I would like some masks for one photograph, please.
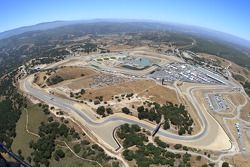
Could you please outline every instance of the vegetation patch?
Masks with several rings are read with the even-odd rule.
[[[240,82],[244,82],[245,80],[245,78],[241,75],[237,74],[233,74],[233,78],[238,81]]]
[[[191,167],[191,154],[187,153],[187,152],[183,154],[175,153],[171,152],[164,148],[169,147],[169,145],[163,142],[158,138],[155,138],[156,145],[155,145],[148,140],[148,135],[144,133],[138,125],[131,125],[125,124],[120,126],[119,130],[117,131],[117,135],[122,142],[122,144],[125,149],[122,153],[123,157],[132,164],[133,164],[134,160],[136,164],[135,166],[141,167],[158,166],[174,166],[187,167]],[[182,147],[180,144],[180,148]],[[208,164],[203,164],[206,165]]]
[[[55,154],[53,154],[53,156],[50,161],[50,166],[55,167],[86,167],[100,167],[99,165],[93,162],[88,162],[90,161],[83,160],[75,156],[68,148],[60,147],[57,146],[55,149],[57,150],[61,150],[65,155],[65,157],[57,159],[56,157],[55,159]],[[57,152],[56,150],[55,153]]]
[[[81,142],[76,144],[72,145],[72,147],[75,153],[76,153],[81,157],[87,159],[96,161],[102,165],[105,166],[119,167],[119,163],[116,158],[113,158],[107,155],[104,151],[99,145],[91,143],[87,140],[82,140]],[[95,162],[91,163],[96,166],[100,166]]]
[[[245,90],[245,91],[250,98],[250,82],[244,82],[246,83],[241,83],[243,86]]]
[[[42,108],[37,105],[32,105],[27,107],[27,111],[23,111],[17,123],[16,128],[16,136],[13,142],[12,147],[13,151],[17,153],[21,151],[20,155],[21,157],[28,160],[27,158],[29,157],[33,149],[29,148],[29,144],[31,140],[35,141],[39,138],[38,137],[31,133],[38,133],[40,123],[47,120],[47,116],[42,112]],[[27,129],[30,133],[29,134],[26,130],[27,117],[27,113],[29,118],[28,120]]]
[[[111,114],[113,114],[112,108],[108,107],[105,108],[104,106],[99,106],[96,111],[97,113],[98,114],[102,116],[103,117],[107,116]]]
[[[244,67],[250,68],[249,63],[250,65],[250,60],[247,54],[242,51],[238,50],[233,47],[226,44],[218,43],[220,42],[211,41],[201,38],[196,38],[197,43],[193,48],[192,46],[191,51],[196,52],[206,53],[218,56],[229,60],[235,62],[235,63]],[[238,56],[235,56],[236,55]]]
[[[31,141],[29,144],[30,148],[34,149],[32,151],[30,160],[32,160],[36,166],[38,166],[42,164],[46,166],[49,166],[50,162],[49,163],[50,158],[51,160],[52,154],[55,150],[56,146],[55,141],[57,139],[63,138],[76,139],[80,139],[80,137],[78,133],[73,129],[69,129],[65,124],[62,124],[58,122],[53,122],[49,123],[42,123],[40,127],[39,128],[39,134],[40,138],[36,141]],[[56,159],[61,159],[57,155],[53,157]],[[63,158],[63,156],[60,157]]]
[[[138,114],[138,118],[141,119],[147,119],[151,121],[155,121],[156,123],[160,123],[162,116],[164,117],[164,123],[163,128],[166,130],[170,128],[170,124],[174,126],[178,129],[178,135],[182,135],[186,133],[191,134],[193,129],[192,127],[193,123],[193,120],[183,105],[173,105],[172,103],[161,105],[157,103],[153,102],[155,103],[148,102],[149,107],[145,108],[144,106],[141,106],[137,108]]]
[[[10,100],[5,100],[1,102],[0,103],[0,138],[0,142],[2,143],[4,142],[9,148],[12,143],[13,139],[16,135],[15,130],[16,122],[18,121],[20,114],[19,112],[13,111],[12,104]]]
[[[50,87],[50,85],[54,85],[59,83],[65,80],[60,76],[56,75],[52,77],[47,80],[47,83]]]

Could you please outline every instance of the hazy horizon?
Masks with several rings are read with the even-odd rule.
[[[181,1],[166,1],[160,0],[156,2],[154,1],[143,1],[121,0],[117,1],[113,0],[107,1],[94,0],[90,1],[79,1],[81,0],[69,1],[64,0],[60,1],[50,1],[46,0],[42,1],[33,1],[29,0],[25,1],[11,0],[10,1],[5,0],[1,1],[0,20],[3,23],[0,27],[0,32],[6,31],[21,27],[33,25],[46,22],[76,20],[90,20],[98,18],[127,19],[149,20],[153,20],[161,22],[179,23],[180,24],[196,26],[202,27],[234,35],[243,39],[250,40],[250,35],[249,31],[250,27],[250,20],[249,16],[250,6],[250,2],[244,1],[229,0],[229,1],[224,0],[220,1],[213,0],[207,1],[197,1],[193,0],[187,1],[179,0]]]

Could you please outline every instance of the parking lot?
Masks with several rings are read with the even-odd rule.
[[[224,110],[229,109],[229,107],[227,103],[222,94],[217,93],[215,94],[206,94],[205,96],[206,100],[208,103],[210,110],[215,111],[213,112],[217,112],[226,111]]]
[[[163,66],[158,68],[154,73],[148,76],[154,79],[159,80],[169,81],[169,82],[178,80],[181,81],[192,82],[197,83],[216,84],[222,84],[222,82],[221,81],[217,79],[212,77],[208,74],[196,67],[189,64],[183,63],[170,63],[172,64],[167,64]]]

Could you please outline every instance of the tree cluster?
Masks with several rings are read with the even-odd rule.
[[[16,122],[19,120],[21,112],[20,111],[16,111],[13,107],[13,103],[12,101],[8,99],[0,102],[0,142],[5,144],[9,149],[13,141],[13,137],[14,139],[16,135]]]
[[[107,116],[111,114],[113,114],[113,112],[111,108],[109,107],[105,108],[104,106],[99,106],[96,111],[97,113],[98,114],[102,116],[103,117]]]
[[[138,118],[141,119],[147,119],[153,122],[154,121],[157,123],[159,123],[161,119],[161,114],[157,112],[156,112],[155,108],[151,108],[150,110],[147,108],[143,108],[145,107],[141,106],[137,108],[138,114]]]
[[[168,147],[168,146],[165,142],[165,146],[163,143],[159,138],[155,138],[156,144],[161,146],[159,148],[151,143],[148,143],[147,137],[144,133],[142,136],[141,128],[137,125],[131,125],[125,124],[123,125],[122,125],[117,133],[118,137],[123,141],[122,144],[123,145],[125,149],[122,154],[127,161],[130,161],[135,160],[136,163],[138,167],[148,167],[153,165],[154,166],[176,166],[191,167],[190,160],[191,155],[187,153],[186,153],[182,155],[177,153],[177,154],[170,152],[163,148]],[[131,149],[133,145],[134,146],[138,147],[135,149]],[[143,139],[141,137],[144,135]],[[127,143],[127,140],[131,140],[129,141]]]
[[[243,86],[245,90],[245,91],[250,98],[250,82],[246,81],[245,83],[241,83]]]
[[[130,110],[126,107],[123,107],[122,110],[122,112],[126,114],[130,114]]]
[[[126,148],[136,145],[137,146],[142,146],[144,142],[147,142],[148,140],[148,138],[143,133],[139,133],[141,130],[139,126],[137,125],[133,125],[125,124],[121,126],[120,129],[117,134],[119,138],[123,140],[123,146]]]
[[[49,166],[49,161],[51,158],[54,151],[54,155],[55,160],[59,161],[61,159],[65,157],[65,154],[61,149],[55,150],[55,140],[60,137],[62,137],[67,138],[71,136],[71,137],[76,139],[80,139],[80,137],[78,133],[72,128],[68,128],[65,124],[61,124],[58,122],[51,122],[49,123],[42,123],[40,127],[39,128],[39,135],[40,137],[36,142],[32,141],[30,143],[30,148],[34,149],[33,150],[31,154],[32,159],[37,167],[41,164],[46,165],[44,166]]]
[[[50,85],[54,85],[63,81],[65,80],[60,76],[56,75],[52,77],[47,80],[47,84]]]
[[[160,123],[162,115],[164,118],[164,123],[163,128],[166,130],[170,128],[170,123],[178,129],[178,134],[180,135],[187,134],[185,133],[191,134],[192,132],[193,119],[191,117],[183,105],[174,105],[171,103],[162,105],[162,106],[157,103],[154,103],[147,106],[151,106],[148,108],[143,107],[145,106],[141,106],[137,108],[138,114],[138,118],[141,119],[147,119],[153,122],[154,120],[156,123]]]

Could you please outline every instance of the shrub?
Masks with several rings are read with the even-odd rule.
[[[155,137],[154,141],[156,142],[159,147],[166,148],[167,146],[167,144],[159,139],[159,137]]]
[[[60,158],[64,158],[65,157],[65,153],[60,149],[59,149],[55,151],[55,155],[59,157]]]
[[[80,144],[77,144],[73,146],[73,149],[75,153],[79,153],[81,150],[81,148]]]
[[[180,144],[175,144],[174,147],[175,149],[179,149],[183,146]]]
[[[229,163],[227,162],[223,162],[222,167],[229,167]]]
[[[80,143],[84,145],[89,145],[91,143],[87,140],[84,140]]]
[[[96,111],[97,113],[98,114],[104,116],[105,114],[105,107],[103,106],[99,106]]]
[[[96,105],[100,104],[100,101],[99,100],[95,100],[94,103]]]
[[[127,107],[123,107],[122,110],[123,113],[128,114],[130,113],[130,111]]]
[[[113,112],[111,108],[106,108],[106,112],[109,114],[113,114]]]
[[[60,76],[57,75],[53,77],[48,79],[47,82],[49,86],[52,85],[59,83],[65,80]]]

